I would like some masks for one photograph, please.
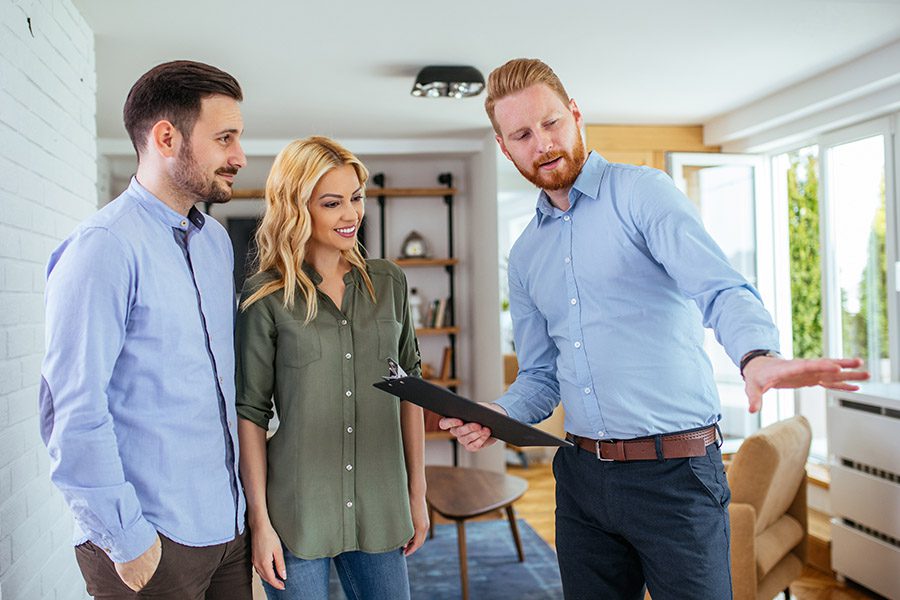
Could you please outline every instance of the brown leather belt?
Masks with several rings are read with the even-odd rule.
[[[582,437],[567,433],[565,438],[594,455],[601,461],[623,461],[658,460],[656,439],[659,437],[662,459],[695,457],[705,455],[707,446],[717,442],[717,427],[713,425],[700,429],[657,436],[644,437],[628,440],[603,441]]]

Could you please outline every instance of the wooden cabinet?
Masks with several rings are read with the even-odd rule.
[[[720,147],[704,145],[702,126],[631,126],[609,125],[587,125],[586,130],[586,145],[588,150],[595,150],[610,162],[614,162],[653,167],[665,171],[667,152],[720,152]]]

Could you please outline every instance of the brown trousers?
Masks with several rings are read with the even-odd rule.
[[[75,547],[76,558],[86,583],[88,594],[99,600],[131,600],[141,598],[151,598],[159,600],[252,600],[252,568],[248,529],[244,533],[227,543],[204,547],[194,547],[182,545],[160,534],[162,550],[159,566],[145,587],[140,592],[134,592],[120,579],[112,561],[104,551],[89,541]]]

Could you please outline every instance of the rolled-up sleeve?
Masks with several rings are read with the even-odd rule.
[[[409,376],[421,377],[421,359],[418,342],[412,322],[411,311],[408,298],[408,283],[404,273],[398,269],[402,284],[400,293],[401,303],[398,318],[401,324],[401,329],[399,343],[399,353],[398,358],[400,365]]]
[[[238,415],[266,430],[274,414],[272,400],[275,382],[275,362],[277,339],[277,331],[273,315],[267,304],[273,298],[270,296],[255,302],[245,309],[238,311],[235,336],[236,352],[236,402]],[[243,295],[245,299],[254,292],[246,287]]]
[[[90,540],[104,549],[114,562],[126,562],[138,557],[152,545],[157,531],[144,517],[134,487],[126,480],[109,406],[108,389],[111,377],[124,343],[136,275],[126,249],[112,233],[102,228],[89,228],[71,239],[50,257],[45,296],[45,331],[46,353],[43,365],[40,397],[41,435],[51,457],[50,478],[61,491],[77,522]]]

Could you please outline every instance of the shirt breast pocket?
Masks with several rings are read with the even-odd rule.
[[[401,331],[401,324],[393,319],[377,319],[378,343],[378,358],[383,359],[392,358],[390,359],[399,360],[399,343]]]
[[[320,335],[315,323],[304,324],[301,320],[281,328],[279,332],[279,340],[276,363],[280,366],[301,369],[319,361],[322,355]]]

